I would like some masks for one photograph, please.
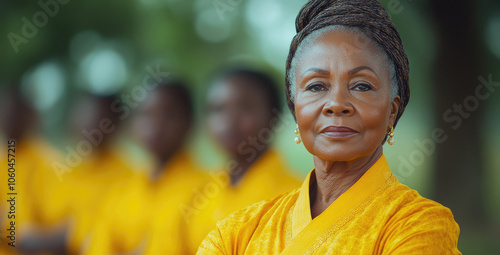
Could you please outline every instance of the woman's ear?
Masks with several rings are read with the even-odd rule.
[[[395,122],[396,118],[398,114],[399,108],[401,103],[401,99],[399,95],[395,96],[391,103],[391,112],[389,118],[389,126],[393,126]]]

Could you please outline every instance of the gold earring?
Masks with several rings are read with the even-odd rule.
[[[296,144],[300,144],[301,142],[301,140],[299,136],[299,132],[298,123],[295,130],[295,132],[296,138],[295,136],[294,141]]]
[[[387,141],[389,145],[393,145],[395,143],[394,136],[394,131],[392,125],[389,131],[388,130],[389,139]]]

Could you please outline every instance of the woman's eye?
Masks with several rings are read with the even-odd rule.
[[[367,91],[372,89],[372,86],[366,83],[358,83],[354,85],[353,89],[357,91]]]
[[[322,91],[326,90],[326,89],[325,85],[317,83],[316,83],[309,85],[307,88],[307,90],[314,92]]]

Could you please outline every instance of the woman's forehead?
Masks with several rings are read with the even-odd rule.
[[[301,51],[297,56],[297,63],[296,74],[301,75],[308,70],[312,68],[329,69],[351,69],[360,66],[368,66],[375,70],[379,69],[378,72],[384,72],[383,68],[384,56],[381,51],[366,36],[361,33],[348,31],[336,31],[334,30],[319,34],[303,45]]]

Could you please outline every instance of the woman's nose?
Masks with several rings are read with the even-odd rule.
[[[347,93],[342,91],[337,90],[333,90],[325,97],[326,101],[322,109],[323,114],[328,116],[331,115],[341,116],[342,115],[353,115],[354,111],[352,104]]]

